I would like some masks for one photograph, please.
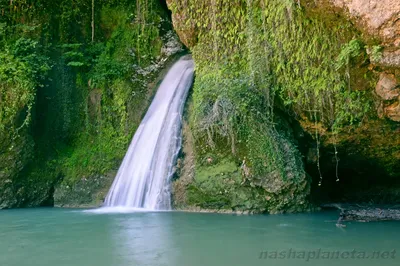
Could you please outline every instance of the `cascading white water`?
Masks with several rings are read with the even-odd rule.
[[[174,172],[174,167],[181,144],[181,123],[183,110],[187,95],[193,81],[194,71],[194,64],[192,59],[186,56],[177,61],[168,72],[161,84],[145,116],[137,130],[120,167],[116,177],[104,203],[104,207],[118,207],[141,208],[152,210],[167,210],[171,208],[170,189],[170,184],[171,178]]]

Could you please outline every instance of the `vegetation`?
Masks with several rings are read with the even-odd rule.
[[[0,61],[1,59],[0,73],[0,97],[2,101],[0,108],[0,136],[8,135],[12,138],[16,138],[20,130],[24,129],[30,122],[32,113],[32,109],[35,99],[35,91],[37,87],[43,87],[47,74],[50,69],[49,58],[40,54],[41,48],[37,41],[23,37],[9,43],[4,40],[1,44]],[[21,114],[21,107],[24,107]]]
[[[69,0],[50,1],[46,0],[17,0],[12,1],[1,1],[0,28],[0,159],[0,192],[6,199],[0,199],[0,206],[20,206],[28,203],[17,200],[24,197],[32,199],[29,194],[43,185],[44,194],[50,196],[52,187],[62,179],[64,184],[72,185],[82,178],[106,173],[117,167],[148,103],[149,95],[148,84],[158,70],[152,66],[161,52],[161,30],[168,30],[163,23],[167,16],[157,0],[116,1],[102,0],[87,1]],[[3,194],[1,189],[9,191]]]
[[[196,168],[200,166],[203,158],[212,154],[217,157],[233,156],[237,165],[245,165],[250,169],[247,179],[256,184],[255,179],[271,183],[280,182],[294,185],[295,194],[308,194],[309,192],[303,184],[305,177],[303,164],[292,136],[282,113],[286,113],[306,123],[318,146],[321,133],[339,134],[345,126],[360,122],[369,110],[370,103],[362,90],[353,85],[353,76],[352,67],[367,61],[365,46],[360,39],[358,33],[347,20],[335,17],[333,23],[328,16],[323,17],[316,13],[307,13],[296,1],[260,0],[237,0],[233,1],[211,0],[207,1],[194,0],[185,2],[175,1],[171,4],[172,12],[188,19],[177,26],[188,36],[187,32],[192,32],[194,37],[186,42],[191,46],[196,65],[196,77],[193,96],[193,108],[190,119],[195,138],[197,158]],[[274,191],[273,197],[290,198],[284,185]],[[232,148],[230,154],[225,153],[227,144]],[[193,192],[201,189],[197,185]],[[289,208],[282,205],[281,210]],[[197,172],[195,180],[200,177]]]
[[[310,191],[309,182],[289,120],[296,119],[315,140],[319,168],[321,135],[332,135],[336,169],[339,161],[336,141],[346,128],[362,121],[370,109],[371,103],[367,92],[373,83],[366,48],[371,47],[369,53],[372,61],[378,61],[382,54],[382,48],[374,43],[366,43],[362,36],[346,19],[310,8],[306,10],[295,0],[179,0],[168,1],[173,14],[179,14],[175,23],[184,40],[191,50],[196,64],[196,76],[189,115],[189,124],[194,137],[194,179],[187,186],[187,204],[204,208],[217,208],[263,212],[299,211],[308,209],[307,198]],[[148,103],[151,93],[148,85],[157,71],[154,66],[161,53],[164,22],[167,16],[157,0],[94,0],[90,1],[70,0],[16,0],[0,2],[0,207],[11,207],[48,204],[56,184],[68,189],[86,179],[98,180],[117,167]]]

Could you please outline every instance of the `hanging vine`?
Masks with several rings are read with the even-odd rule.
[[[205,133],[210,143],[219,143],[223,137],[228,139],[227,128],[234,132],[235,138],[228,137],[231,142],[235,142],[242,147],[246,142],[246,150],[255,157],[249,157],[249,164],[260,173],[271,171],[265,165],[265,161],[275,162],[282,161],[284,157],[277,136],[283,133],[275,130],[280,120],[273,115],[277,96],[298,118],[314,125],[314,137],[317,144],[318,161],[317,166],[322,185],[322,173],[319,161],[322,132],[338,132],[346,125],[360,121],[368,110],[368,104],[364,100],[363,93],[352,89],[350,74],[347,70],[352,58],[358,57],[364,48],[358,41],[349,41],[349,37],[353,38],[352,26],[344,19],[332,28],[326,21],[318,17],[310,17],[304,12],[300,1],[286,0],[238,0],[232,1],[210,0],[206,1],[190,0],[187,1],[174,1],[171,5],[173,12],[184,14],[186,26],[197,33],[195,44],[191,49],[196,62],[197,76],[194,92],[194,112],[192,120],[200,144]],[[259,151],[260,142],[248,141],[251,137],[271,144],[263,151]],[[339,161],[337,149],[334,145],[336,166],[337,169]],[[258,154],[269,154],[260,159],[250,150],[257,150]],[[259,132],[262,127],[265,135],[259,134],[255,138],[255,132]],[[221,106],[229,103],[229,108]]]

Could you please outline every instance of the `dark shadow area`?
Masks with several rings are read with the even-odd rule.
[[[326,141],[322,140],[318,149],[317,143],[313,137],[303,129],[297,120],[293,118],[288,118],[289,122],[294,134],[297,147],[303,156],[303,161],[305,166],[305,170],[311,181],[311,188],[310,201],[316,205],[336,203],[374,204],[393,205],[400,204],[400,164],[395,156],[399,147],[395,146],[396,140],[393,140],[388,132],[393,132],[393,126],[398,129],[398,125],[389,123],[385,128],[377,128],[369,127],[368,135],[341,136],[343,140],[335,146],[333,144],[325,145]]]
[[[40,206],[43,207],[53,207],[54,205],[54,197],[55,187],[53,186],[51,186],[48,193],[48,198],[43,201]]]
[[[330,203],[334,202],[349,203],[386,204],[400,204],[400,178],[396,175],[392,175],[390,173],[400,173],[400,169],[392,169],[389,174],[387,170],[381,166],[379,162],[373,159],[364,157],[361,153],[354,150],[354,146],[347,144],[337,148],[337,156],[335,156],[335,147],[331,146],[320,148],[320,171],[318,168],[316,158],[312,158],[311,152],[307,155],[306,170],[312,177],[312,188],[311,197],[312,201],[318,204]],[[322,180],[319,177],[321,172]]]
[[[159,0],[160,3],[163,9],[169,14],[169,18],[171,19],[172,12],[169,10],[167,5],[166,0]]]

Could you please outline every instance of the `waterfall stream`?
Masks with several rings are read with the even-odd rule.
[[[175,163],[181,146],[181,128],[183,111],[188,92],[192,84],[194,75],[194,64],[192,59],[185,56],[175,63],[169,71],[160,85],[154,99],[151,104],[145,116],[135,134],[105,201],[104,206],[109,207],[143,208],[150,210],[166,210],[171,209],[170,183],[174,170]]]

